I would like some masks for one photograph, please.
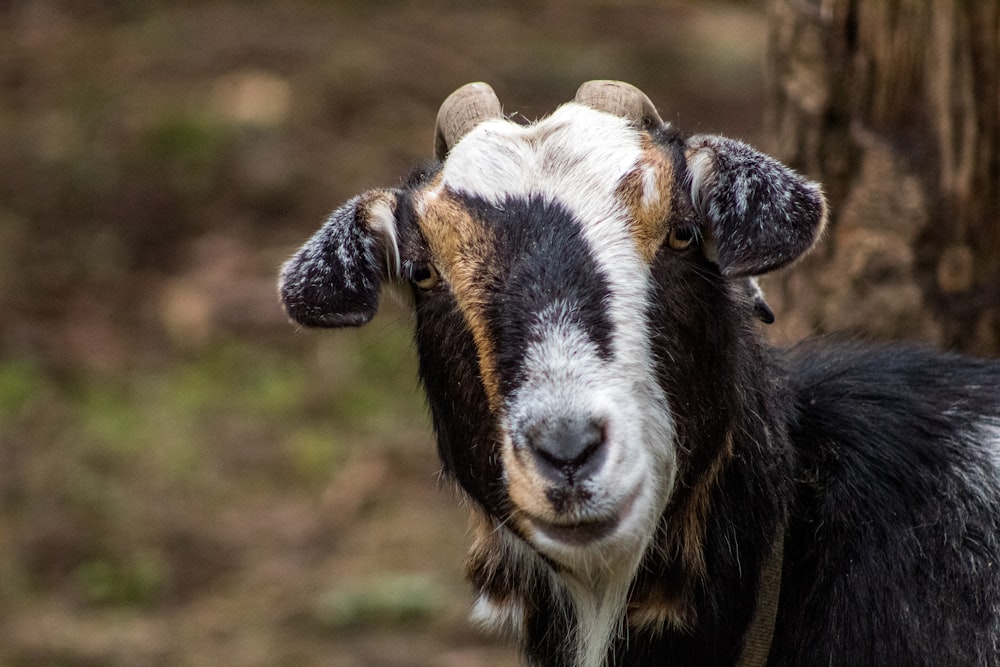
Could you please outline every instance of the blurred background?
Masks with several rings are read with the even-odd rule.
[[[447,94],[467,81],[486,80],[495,87],[508,114],[535,119],[571,97],[582,80],[625,79],[645,90],[666,118],[689,132],[717,132],[765,146],[817,178],[838,165],[809,164],[772,134],[790,119],[780,113],[783,75],[766,66],[773,49],[823,41],[775,32],[775,15],[758,2],[369,2],[365,1],[205,2],[22,0],[0,5],[0,665],[88,665],[502,665],[516,663],[512,651],[466,624],[471,597],[462,578],[466,521],[458,493],[440,481],[434,445],[416,379],[410,315],[389,297],[376,320],[361,330],[306,332],[289,325],[276,302],[276,269],[339,203],[367,188],[395,184],[413,162],[430,158],[436,109]],[[806,283],[774,283],[779,319],[794,310],[778,340],[824,329],[827,319],[855,313],[845,296],[842,309],[804,316],[806,305],[839,289],[830,277]],[[941,326],[920,329],[890,311],[899,328],[876,332],[952,344]],[[885,246],[874,245],[870,261],[886,264]],[[978,350],[992,350],[989,324]],[[832,188],[834,203],[847,199],[846,188]],[[798,104],[819,118],[825,108]]]
[[[470,596],[462,577],[467,522],[457,493],[438,479],[436,453],[416,379],[409,314],[389,297],[376,321],[358,331],[306,332],[289,325],[276,300],[277,268],[337,205],[363,189],[396,183],[414,162],[430,158],[436,108],[451,90],[472,79],[492,82],[508,112],[535,119],[570,98],[584,79],[614,77],[643,86],[667,117],[691,128],[754,139],[761,130],[764,18],[757,5],[689,3],[231,2],[6,2],[0,10],[0,555],[0,665],[497,665],[514,663],[513,653],[466,625]]]

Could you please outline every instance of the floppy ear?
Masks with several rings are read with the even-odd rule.
[[[818,184],[799,175],[776,160],[739,141],[719,136],[697,135],[687,141],[685,150],[692,200],[696,209],[707,225],[706,234],[714,241],[719,267],[724,275],[732,277],[756,276],[785,266],[812,247],[825,226],[827,214],[825,199]]]
[[[392,190],[372,190],[352,199],[331,214],[321,229],[282,267],[279,283],[280,298],[288,315],[303,326],[330,327],[358,326],[370,320],[377,312],[381,283],[387,276],[399,274],[399,256],[396,238],[396,192]]]

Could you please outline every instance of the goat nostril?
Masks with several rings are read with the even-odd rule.
[[[549,477],[558,478],[561,482],[567,479],[579,479],[593,474],[601,465],[606,437],[605,425],[600,420],[584,420],[580,422],[572,421],[561,421],[550,426],[536,426],[529,429],[526,433],[527,442],[542,473]]]
[[[604,442],[604,430],[602,426],[594,422],[590,422],[586,428],[580,440],[581,451],[572,462],[582,464],[587,462],[602,446]]]

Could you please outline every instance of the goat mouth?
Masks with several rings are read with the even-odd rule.
[[[635,501],[638,494],[633,494],[628,497],[613,514],[607,515],[601,518],[570,522],[553,522],[534,516],[529,516],[529,521],[536,531],[549,540],[569,546],[584,546],[599,541],[612,535],[616,530],[631,513]]]
[[[558,524],[535,518],[530,519],[533,527],[547,538],[553,541],[569,545],[579,546],[588,544],[602,539],[613,533],[621,521],[620,515],[608,519],[592,521],[587,521],[569,524]]]

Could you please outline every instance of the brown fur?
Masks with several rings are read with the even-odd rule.
[[[666,222],[669,218],[672,207],[672,199],[671,194],[675,175],[673,164],[662,150],[651,145],[650,139],[643,137],[645,156],[637,168],[621,179],[615,193],[618,198],[629,211],[630,229],[640,253],[644,260],[649,263],[661,245],[667,233]],[[654,186],[651,193],[647,185],[646,170],[652,170],[654,174]]]
[[[651,546],[659,562],[676,564],[668,577],[640,576],[632,590],[628,610],[628,623],[635,628],[663,630],[671,626],[679,630],[690,628],[697,622],[691,597],[697,582],[705,577],[706,571],[703,551],[706,519],[710,506],[711,496],[717,485],[721,472],[734,456],[732,433],[727,433],[724,446],[704,471],[680,475],[682,480],[695,480],[693,486],[680,485]]]
[[[539,476],[535,467],[523,454],[523,450],[507,447],[503,451],[504,466],[508,476],[508,494],[518,511],[512,519],[520,533],[530,535],[533,530],[524,513],[546,520],[553,521],[559,520],[545,491],[549,484]]]
[[[474,217],[438,184],[432,184],[421,198],[418,207],[420,228],[426,239],[440,275],[449,283],[475,342],[482,382],[492,410],[498,412],[501,402],[499,382],[497,375],[494,344],[488,330],[483,310],[490,284],[483,276],[489,274],[496,243],[490,230]]]

